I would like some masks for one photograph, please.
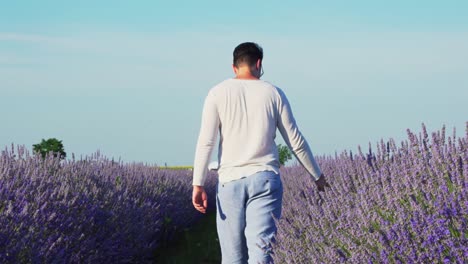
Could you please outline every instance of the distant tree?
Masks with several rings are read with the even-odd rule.
[[[277,145],[279,156],[279,161],[282,166],[284,166],[287,161],[291,159],[292,159],[292,155],[288,147],[284,145],[280,144]]]
[[[35,153],[39,153],[44,159],[49,152],[53,152],[54,157],[56,157],[60,156],[60,159],[64,159],[66,156],[63,145],[61,141],[55,138],[50,138],[46,140],[42,139],[42,141],[38,144],[34,144],[33,146],[33,150]]]

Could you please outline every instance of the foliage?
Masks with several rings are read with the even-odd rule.
[[[358,147],[358,154],[354,155],[345,151],[339,155],[318,157],[317,160],[332,187],[324,193],[318,193],[309,175],[299,166],[282,168],[285,190],[283,198],[283,212],[281,218],[277,220],[278,230],[274,247],[274,263],[466,263],[468,247],[468,122],[467,133],[464,138],[457,138],[454,130],[453,136],[446,138],[445,127],[429,136],[423,124],[422,132],[418,136],[408,130],[408,139],[398,146],[391,138],[387,143],[382,140],[377,144],[376,153],[369,146],[369,153],[365,154]]]
[[[48,153],[51,152],[53,153],[54,157],[56,157],[60,156],[61,159],[63,159],[67,156],[64,150],[64,147],[61,141],[55,138],[50,138],[46,140],[42,139],[41,143],[35,144],[33,146],[33,151],[36,153],[40,153],[40,154],[44,159]]]
[[[279,157],[279,161],[282,166],[284,166],[287,161],[291,159],[292,159],[292,155],[288,146],[282,145],[283,144],[279,144],[277,145]]]
[[[49,154],[44,160],[38,155],[30,155],[24,146],[17,146],[17,152],[12,144],[11,150],[2,151],[0,158],[0,263],[153,263],[155,250],[165,242],[172,239],[175,234],[190,226],[203,215],[194,209],[191,202],[192,186],[188,171],[162,170],[137,163],[127,164],[111,161],[97,153],[82,160],[67,160],[60,162],[60,158]],[[215,177],[211,175],[208,179],[206,188],[208,193],[210,210],[214,210]]]

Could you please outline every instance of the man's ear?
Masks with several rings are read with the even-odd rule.
[[[259,58],[256,63],[256,67],[259,71],[260,70],[262,62],[261,58],[260,60]]]
[[[237,71],[238,71],[237,67],[233,64],[232,63],[232,67],[235,74],[237,75]]]

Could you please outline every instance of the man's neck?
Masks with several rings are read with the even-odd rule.
[[[236,79],[247,80],[258,80],[260,79],[252,75],[238,75],[234,78]]]
[[[260,78],[252,73],[248,67],[245,66],[243,67],[238,68],[238,70],[235,78],[238,79],[253,80],[257,80]]]

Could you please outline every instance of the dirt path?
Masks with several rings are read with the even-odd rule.
[[[217,264],[221,263],[221,257],[218,239],[216,229],[216,212],[210,212],[204,217],[193,227],[185,231],[183,231],[175,241],[160,249],[156,253],[156,258],[155,263],[162,264]]]

